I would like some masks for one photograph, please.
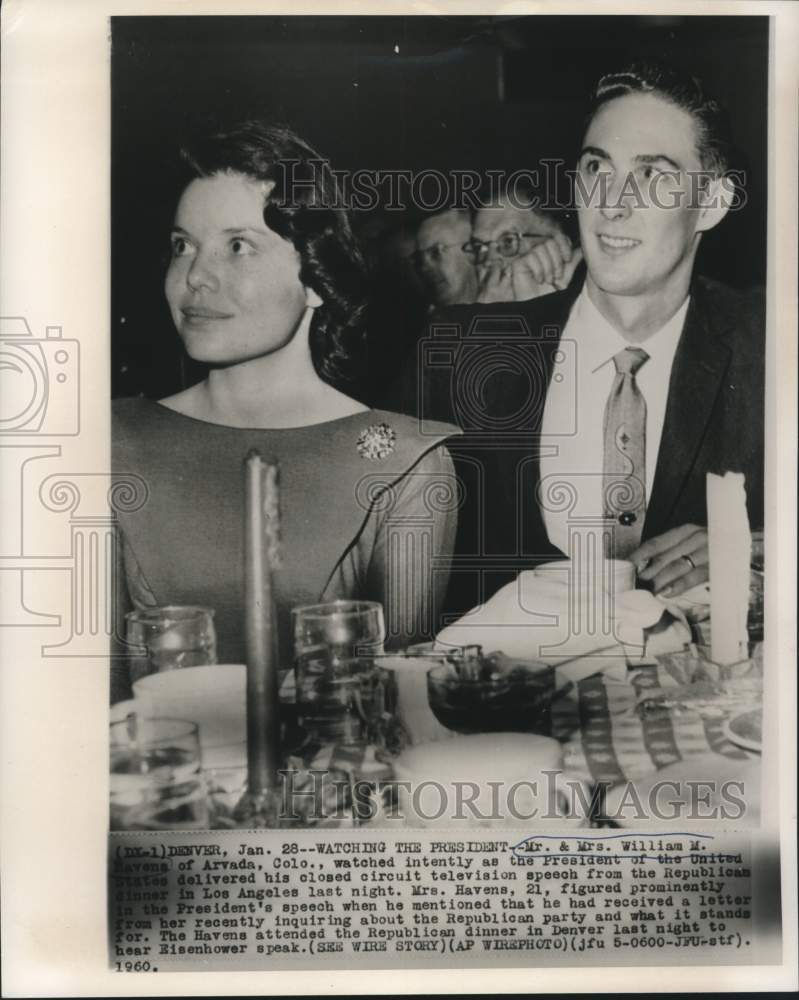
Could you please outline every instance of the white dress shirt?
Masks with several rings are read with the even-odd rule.
[[[646,402],[646,495],[649,502],[658,457],[665,415],[671,369],[689,304],[688,298],[665,326],[636,346],[625,339],[596,308],[584,286],[570,313],[562,340],[574,343],[574,351],[563,352],[574,371],[561,371],[550,382],[545,403],[541,436],[542,454],[541,461],[542,497],[546,496],[547,476],[572,484],[577,497],[575,507],[555,512],[545,501],[542,514],[550,542],[568,554],[568,521],[570,517],[601,517],[605,406],[616,374],[613,356],[625,347],[640,346],[650,356],[635,376],[637,385]]]

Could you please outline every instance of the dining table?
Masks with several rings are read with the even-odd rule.
[[[760,760],[759,738],[736,735],[729,722],[745,715],[752,731],[758,732],[762,715],[763,643],[752,644],[748,660],[721,667],[711,660],[707,627],[694,629],[694,642],[679,651],[651,656],[643,663],[628,663],[621,657],[608,657],[596,670],[584,669],[576,682],[567,682],[567,668],[558,666],[556,675],[564,693],[552,703],[550,736],[562,745],[564,773],[589,788],[601,787],[609,802],[616,791],[632,785],[647,790],[659,776],[701,779],[727,778],[744,769],[751,775]],[[349,744],[302,742],[288,726],[282,760],[301,812],[290,825],[329,827],[368,825],[370,819],[357,816],[348,793],[358,782],[390,787],[395,775],[392,762],[409,742],[400,704],[398,725],[379,743]],[[231,787],[229,774],[221,785],[210,774],[209,781],[214,825],[222,828],[236,826],[234,803],[247,778],[243,771]],[[758,816],[759,802],[747,804],[747,816]],[[604,823],[599,815],[591,825],[626,825],[624,821]],[[293,712],[290,694],[282,709],[289,718]],[[440,729],[436,739],[448,738]]]

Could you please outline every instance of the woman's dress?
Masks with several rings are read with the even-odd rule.
[[[388,646],[398,647],[433,636],[448,579],[456,523],[458,491],[445,439],[460,432],[450,425],[372,410],[310,426],[281,429],[241,429],[190,418],[152,401],[132,397],[113,403],[113,470],[118,490],[133,476],[129,495],[138,498],[118,513],[124,568],[119,612],[148,605],[191,604],[214,608],[219,663],[245,661],[243,572],[244,460],[251,448],[280,463],[282,568],[274,576],[281,668],[292,663],[290,611],[294,606],[338,598],[376,599],[385,607]],[[112,679],[112,699],[128,696],[127,678],[118,658]]]

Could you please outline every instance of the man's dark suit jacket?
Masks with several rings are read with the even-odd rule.
[[[453,307],[436,314],[401,380],[405,388],[391,399],[394,406],[425,419],[455,422],[466,432],[463,438],[449,443],[460,481],[459,527],[448,610],[456,614],[485,599],[522,569],[562,554],[549,543],[536,496],[539,479],[540,433],[548,382],[558,368],[569,378],[568,342],[559,340],[582,283],[576,281],[566,290],[526,302]],[[736,292],[708,279],[694,278],[689,308],[673,365],[662,437],[642,541],[685,523],[707,524],[705,473],[744,472],[751,527],[763,527],[764,385],[764,300],[761,292]]]

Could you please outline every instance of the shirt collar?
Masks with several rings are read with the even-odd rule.
[[[590,298],[585,284],[576,302],[573,311],[583,364],[588,371],[593,372],[610,362],[615,354],[631,345],[602,314]],[[667,323],[640,345],[658,366],[662,363],[670,365],[682,331],[690,300],[689,296]]]

